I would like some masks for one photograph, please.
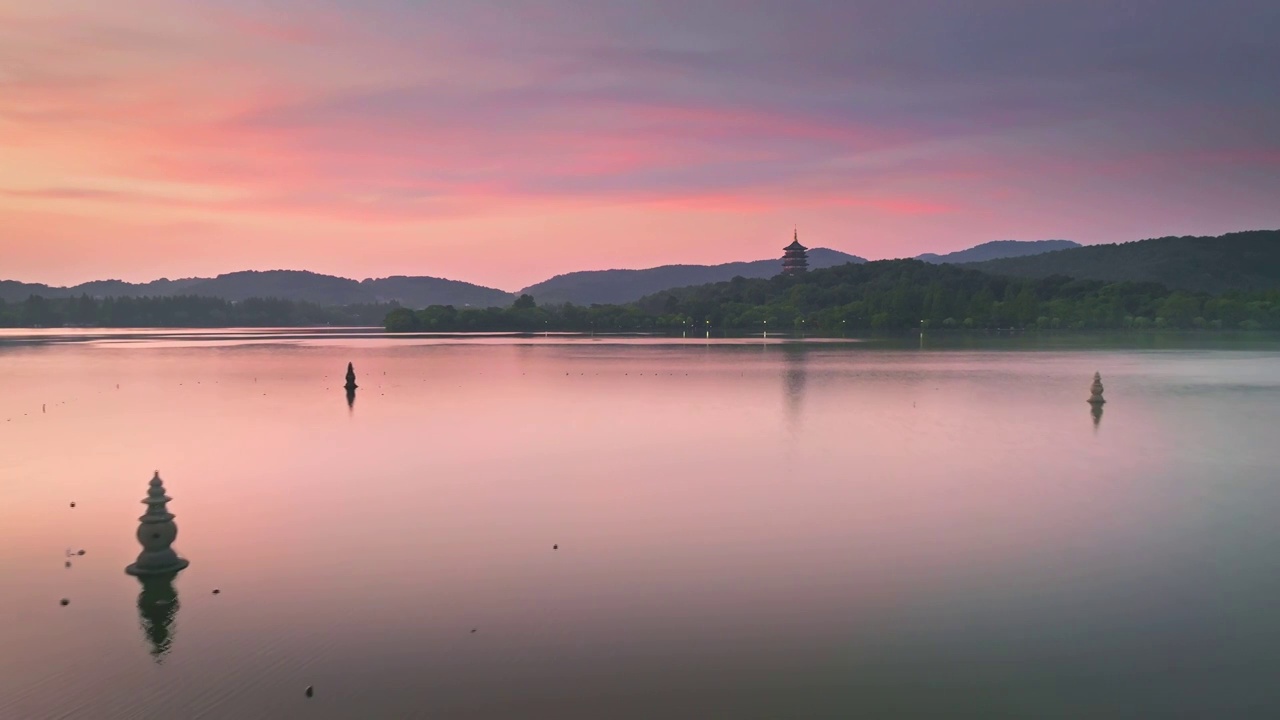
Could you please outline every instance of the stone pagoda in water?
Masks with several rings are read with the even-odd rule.
[[[349,390],[354,390],[358,387],[356,383],[356,377],[353,365],[353,363],[349,362],[345,378],[346,382],[345,389]]]
[[[1091,394],[1088,400],[1089,403],[1096,406],[1106,403],[1103,394],[1104,389],[1100,378],[1100,374],[1096,371],[1090,388]]]
[[[149,483],[148,496],[140,502],[148,505],[145,514],[139,518],[140,523],[136,536],[143,548],[135,562],[125,569],[128,574],[136,576],[154,576],[175,573],[187,567],[189,563],[186,559],[180,558],[171,547],[177,535],[177,527],[174,521],[174,515],[167,510],[167,503],[172,499],[166,495],[162,480],[157,471]]]
[[[806,272],[808,267],[807,248],[800,244],[798,240],[798,230],[793,233],[793,242],[784,249],[784,256],[782,262],[783,267],[782,274],[787,275],[797,275]]]

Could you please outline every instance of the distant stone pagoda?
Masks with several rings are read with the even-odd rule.
[[[787,275],[797,275],[806,272],[808,267],[807,248],[799,243],[798,238],[798,231],[794,231],[792,243],[784,249],[784,256],[782,262],[783,267],[782,274]]]
[[[171,547],[178,533],[173,513],[168,512],[167,504],[171,499],[167,494],[157,470],[149,484],[148,497],[140,501],[148,507],[145,514],[139,518],[140,523],[136,536],[143,549],[134,563],[125,568],[126,573],[136,576],[159,576],[178,572],[188,566],[188,560],[179,557]]]

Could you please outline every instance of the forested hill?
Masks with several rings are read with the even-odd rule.
[[[329,306],[394,302],[413,307],[441,304],[484,307],[508,305],[514,297],[504,291],[464,282],[425,276],[398,276],[360,281],[305,271],[276,270],[232,272],[211,278],[162,279],[147,283],[129,283],[117,280],[96,281],[70,287],[60,287],[0,280],[0,299],[12,302],[22,301],[33,295],[48,299],[87,296],[93,298],[199,296],[235,301],[257,298],[270,298]]]
[[[1113,283],[1056,276],[1037,280],[994,275],[949,264],[929,264],[915,260],[893,260],[843,265],[795,276],[750,279],[738,277],[730,281],[660,292],[630,304],[581,306],[570,304],[540,306],[527,294],[507,308],[471,309],[437,306],[416,310],[397,308],[388,314],[383,325],[392,332],[497,331],[579,331],[584,332],[651,331],[739,334],[762,332],[835,334],[945,328],[1127,329],[1158,328],[1215,329],[1280,329],[1280,290],[1250,293],[1234,292],[1220,296],[1174,291],[1156,283]]]
[[[580,305],[629,303],[650,294],[673,288],[730,280],[734,277],[765,278],[777,275],[781,270],[781,259],[768,259],[750,262],[735,262],[716,265],[670,265],[638,270],[626,269],[575,272],[559,275],[523,289],[521,293],[530,295],[541,305],[558,304],[568,302]],[[811,268],[822,268],[851,263],[866,262],[863,258],[838,251],[822,248],[809,249],[809,264]]]
[[[1259,230],[1233,233],[1216,237],[1168,237],[1117,244],[1087,246],[1025,257],[997,259],[965,266],[995,274],[1035,278],[1057,275],[1106,281],[1158,282],[1171,288],[1216,294],[1231,290],[1267,290],[1280,288],[1280,230]]]
[[[707,318],[714,327],[761,330],[764,326],[790,332],[798,323],[827,332],[842,329],[899,330],[923,327],[948,328],[1001,328],[1082,329],[1163,327],[1176,328],[1280,329],[1280,289],[1244,293],[1237,290],[1220,296],[1171,290],[1161,284],[1074,279],[1060,275],[1035,279],[1011,278],[948,264],[934,265],[914,260],[893,260],[835,267],[796,277],[781,276],[768,280],[735,279],[730,282],[665,292],[642,299],[636,306],[648,314],[680,318]]]
[[[915,259],[931,263],[949,263],[954,264],[979,262],[1001,258],[1027,256],[1041,254],[1058,250],[1081,247],[1080,244],[1067,240],[1046,240],[1034,241],[998,240],[983,243],[967,249],[942,255],[931,253],[919,254]]]

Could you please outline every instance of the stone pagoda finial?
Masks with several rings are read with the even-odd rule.
[[[345,388],[349,390],[353,390],[357,388],[355,371],[351,362],[349,362],[345,378],[346,378],[346,383]]]
[[[1103,396],[1103,385],[1100,377],[1100,373],[1096,372],[1095,373],[1091,387],[1091,395],[1088,402],[1095,405],[1100,405],[1106,402]]]
[[[150,482],[147,497],[140,502],[147,504],[147,510],[139,519],[140,523],[136,536],[143,548],[135,562],[125,569],[128,574],[138,576],[159,575],[177,572],[187,567],[189,563],[186,559],[180,558],[171,547],[177,535],[177,525],[173,522],[175,516],[167,510],[167,502],[171,500],[167,494],[157,470]]]

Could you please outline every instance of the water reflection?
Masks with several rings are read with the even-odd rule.
[[[1103,414],[1103,405],[1094,403],[1096,404],[1091,404],[1091,415],[1093,419],[1093,426],[1096,432],[1100,424]]]
[[[1127,705],[1136,716],[1245,717],[1280,701],[1273,673],[1279,497],[1267,471],[1275,466],[1280,384],[1276,353],[1138,352],[1091,359],[1077,349],[1037,353],[974,347],[918,353],[914,339],[839,345],[775,341],[769,343],[632,345],[608,338],[566,347],[523,338],[438,345],[400,338],[361,341],[362,372],[400,386],[348,421],[333,410],[334,372],[352,345],[107,350],[70,343],[4,356],[6,388],[0,395],[0,477],[43,477],[0,501],[0,618],[0,717],[166,717],[411,717],[430,706],[441,717],[901,717],[1101,717]],[[176,625],[177,596],[165,583],[122,584],[110,557],[129,557],[130,537],[112,507],[136,506],[133,486],[99,479],[135,473],[140,459],[183,476],[184,550],[228,592],[249,587],[255,599],[244,606],[189,584],[187,625]],[[1130,388],[1106,438],[1080,432],[1084,361],[1112,367],[1109,384]],[[100,574],[61,569],[34,551],[71,531]],[[377,528],[350,518],[371,492],[351,477],[378,477]],[[94,612],[113,596],[115,621]]]
[[[142,588],[137,601],[140,623],[144,636],[151,646],[150,652],[155,662],[160,663],[171,648],[172,640],[171,626],[180,606],[176,589],[173,584],[176,573],[154,576],[138,577]]]
[[[356,396],[356,388],[352,387],[347,387],[345,390],[347,404],[350,412],[353,412],[354,404]]]
[[[785,365],[784,375],[786,396],[786,421],[788,429],[793,434],[799,431],[805,387],[807,379],[806,365],[807,359],[806,349],[802,344],[783,345],[783,353]]]

